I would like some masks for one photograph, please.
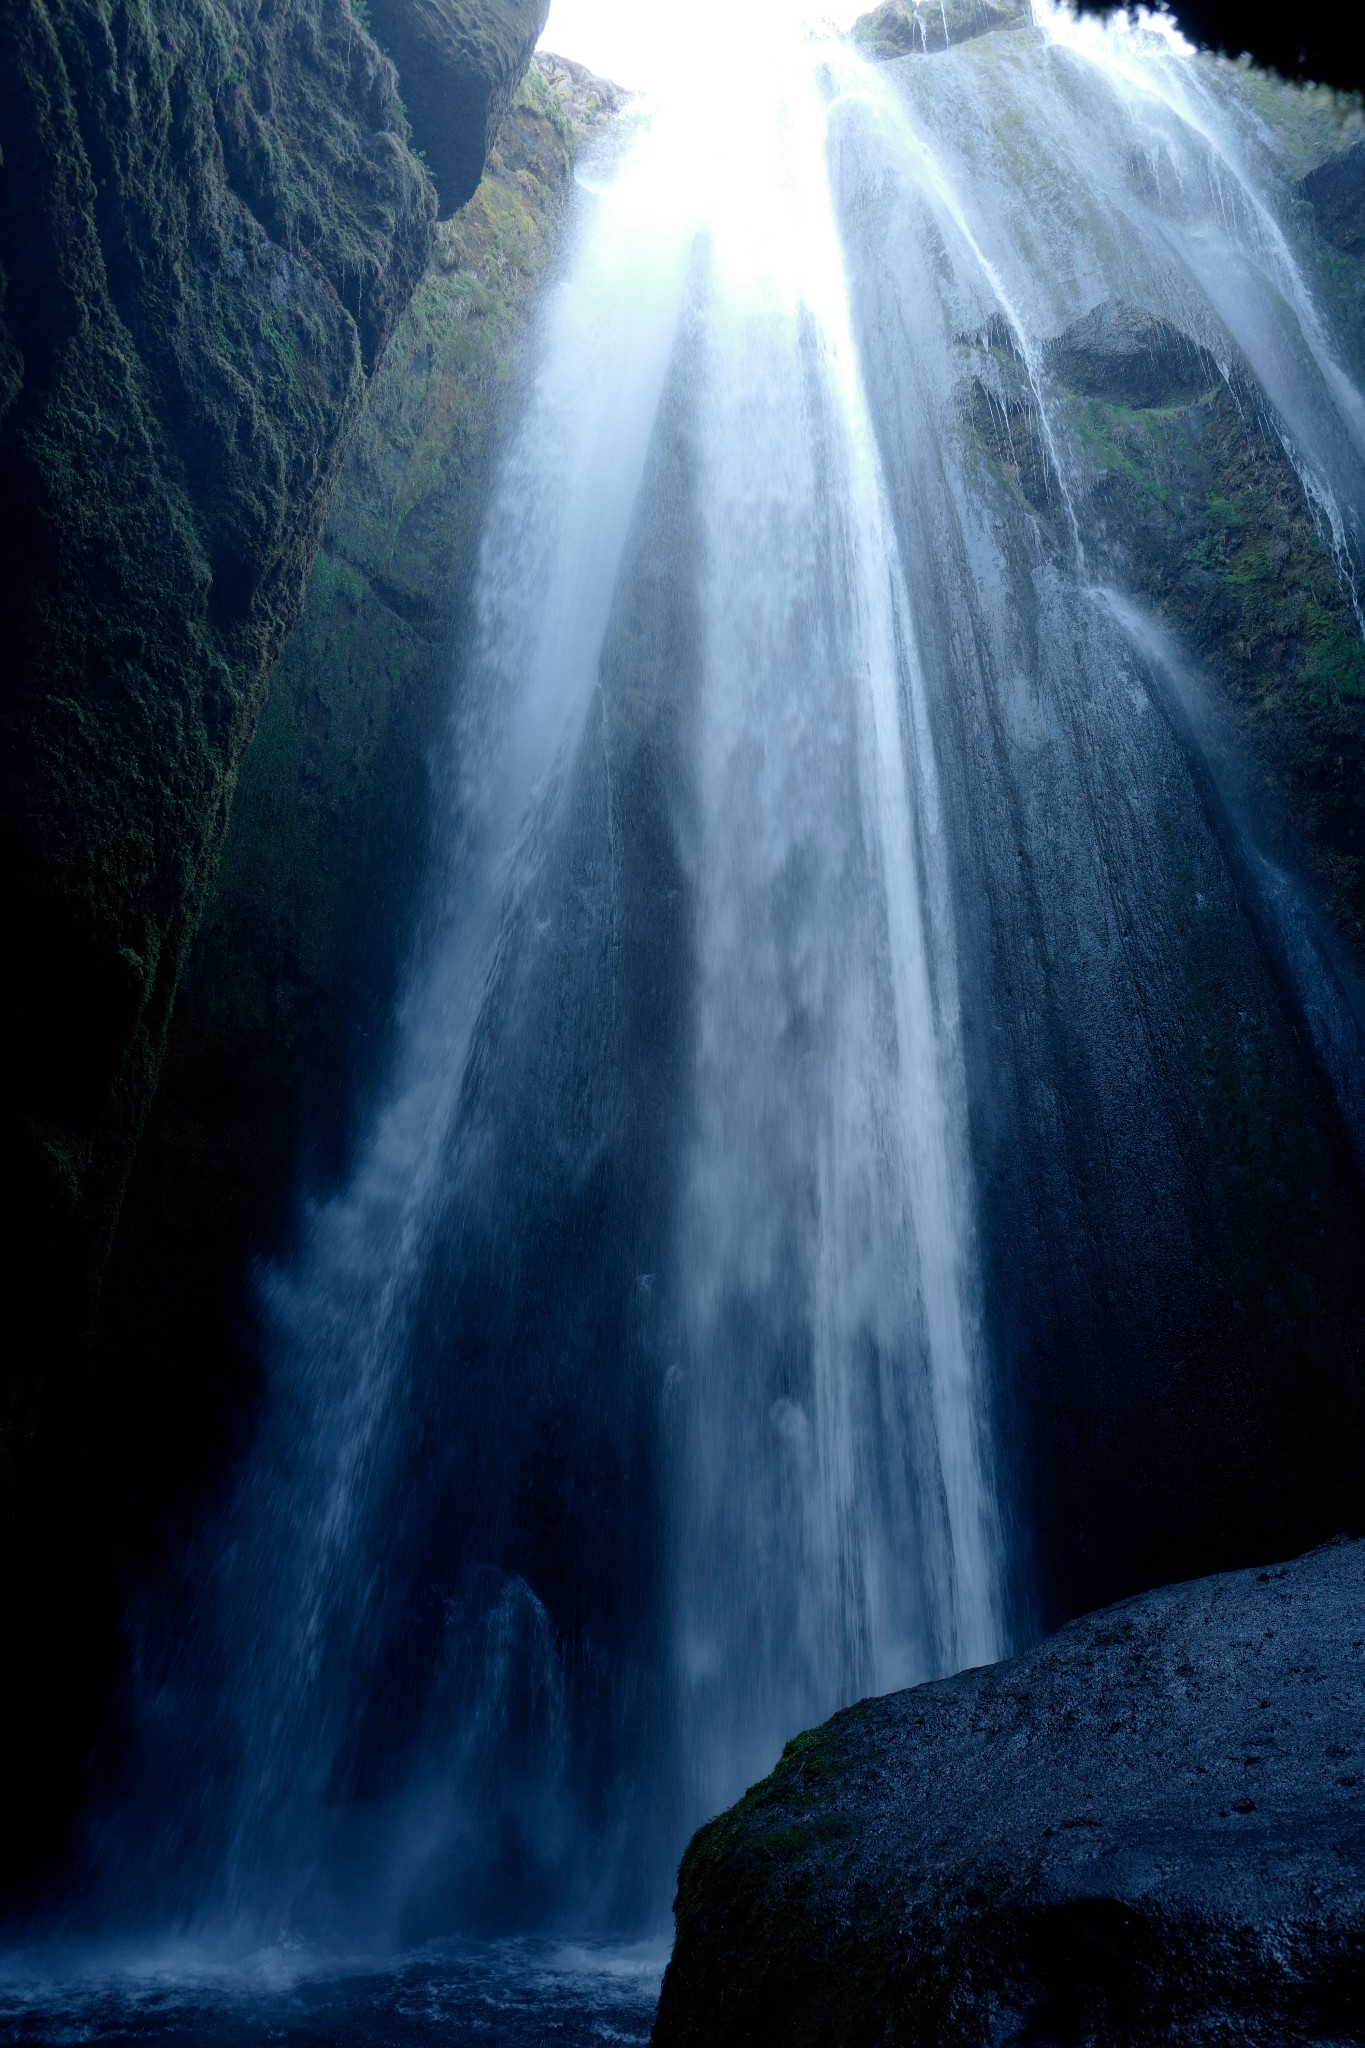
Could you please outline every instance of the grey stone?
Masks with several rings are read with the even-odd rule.
[[[1236,2044],[1244,2048],[1365,2040],[1365,1543],[1340,1541],[1284,1566],[1227,1574],[1153,1592],[1078,1621],[1021,1657],[858,1705],[789,1745],[775,1773],[693,1839],[679,1873],[677,1946],[663,1986],[654,2048],[695,2044],[1001,2044]]]
[[[1355,257],[1365,256],[1365,142],[1357,141],[1352,147],[1334,156],[1306,175],[1296,187],[1297,194],[1310,206],[1323,239],[1334,249]]]
[[[370,0],[369,15],[375,36],[396,65],[416,147],[422,154],[435,182],[441,215],[448,218],[475,193],[500,123],[532,55],[548,14],[548,0]]]

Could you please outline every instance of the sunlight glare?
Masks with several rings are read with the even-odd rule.
[[[660,93],[723,62],[723,53],[770,38],[782,39],[808,21],[831,23],[846,30],[871,0],[809,0],[695,0],[686,10],[635,0],[553,0],[540,47],[583,64],[595,73],[631,90]]]

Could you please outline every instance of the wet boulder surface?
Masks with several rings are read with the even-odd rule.
[[[1136,410],[1190,403],[1218,384],[1220,372],[1210,354],[1169,322],[1137,306],[1114,300],[1101,302],[1052,342],[1047,351],[1049,366],[1060,381],[1082,397],[1097,399]]]
[[[694,2044],[1038,2044],[1332,2044],[1365,2040],[1365,1543],[1338,1541],[1286,1565],[1221,1575],[1155,1591],[1079,1620],[1021,1657],[856,1705],[788,1745],[775,1772],[694,1837],[680,1868],[676,1943],[653,2036],[655,2048]]]
[[[548,0],[373,0],[369,20],[382,46],[398,66],[415,143],[432,173],[443,218],[454,213],[474,195],[503,119],[545,22]]]

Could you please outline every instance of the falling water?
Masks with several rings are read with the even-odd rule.
[[[746,112],[745,205],[713,219],[700,326],[698,492],[702,513],[703,677],[698,708],[697,1019],[696,1103],[683,1202],[684,1451],[673,1482],[686,1709],[704,1811],[759,1773],[785,1735],[845,1700],[998,1654],[1001,1641],[965,1149],[965,1088],[937,782],[920,659],[853,336],[812,51],[796,50],[770,103]]]
[[[143,1790],[99,1832],[103,1896],[249,1944],[283,1928],[396,1941],[447,1927],[658,1918],[686,1831],[771,1764],[786,1737],[853,1698],[1000,1655],[1023,1613],[999,1413],[1000,1356],[1109,1343],[1103,1323],[1047,1304],[1100,1297],[1085,1260],[1129,1257],[1136,1345],[1173,1261],[1203,1257],[1175,1072],[1187,1055],[1191,932],[1225,958],[1229,1015],[1263,1007],[1254,937],[1158,681],[1166,656],[1101,585],[1066,427],[1048,377],[1048,341],[1102,300],[1133,300],[1194,336],[1282,439],[1349,584],[1365,497],[1365,413],[1286,228],[1274,155],[1229,78],[1154,35],[1040,11],[1037,25],[872,70],[838,37],[772,10],[727,24],[584,170],[566,269],[545,304],[535,374],[487,514],[475,613],[436,767],[439,843],[402,996],[394,1066],[343,1189],[311,1207],[297,1258],[267,1275],[269,1407],[235,1502],[186,1567],[194,1611],[171,1651],[148,1628],[141,1698]],[[963,377],[993,375],[985,333],[1007,335],[1037,415],[1048,505],[1003,504],[964,423]]]

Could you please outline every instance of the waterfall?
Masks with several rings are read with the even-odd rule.
[[[1227,1045],[1233,1089],[1275,1091],[1316,1134],[1326,1118],[1223,839],[1164,678],[1180,665],[1112,584],[1075,427],[1053,372],[1055,339],[1098,305],[1132,302],[1173,324],[1287,455],[1352,602],[1365,494],[1365,411],[1289,227],[1276,158],[1236,79],[1147,30],[1078,24],[1040,4],[1036,25],[870,68],[842,37],[771,9],[719,26],[581,173],[571,249],[543,311],[533,378],[487,514],[475,609],[434,771],[439,828],[387,1076],[342,1188],[311,1205],[296,1258],[260,1278],[268,1331],[265,1414],[234,1498],[183,1569],[189,1618],[170,1648],[148,1623],[142,1644],[140,1789],[95,1844],[107,1894],[246,1943],[296,1926],[330,1939],[408,1940],[445,1927],[660,1918],[686,1832],[745,1788],[801,1728],[862,1696],[998,1657],[1037,1617],[1020,1527],[1029,1402],[1100,1448],[1118,1434],[1162,1461],[1163,1379],[1138,1418],[1127,1360],[1211,1355],[1233,1312],[1198,1276],[1230,1270],[1209,1201],[1207,1115],[1182,1082],[1193,1043]],[[972,425],[971,388],[1015,438],[1013,496]],[[1333,1049],[1357,1027],[1320,948],[1313,994]],[[1324,1203],[1334,1185],[1312,1138],[1303,1171]]]
[[[966,1151],[965,1088],[938,787],[921,662],[859,365],[826,162],[824,104],[812,52],[798,49],[770,102],[746,110],[745,204],[713,217],[697,344],[703,660],[697,715],[697,1057],[683,1209],[681,1464],[672,1478],[687,1721],[704,1812],[761,1772],[785,1735],[844,1701],[999,1654],[1001,1635]]]

